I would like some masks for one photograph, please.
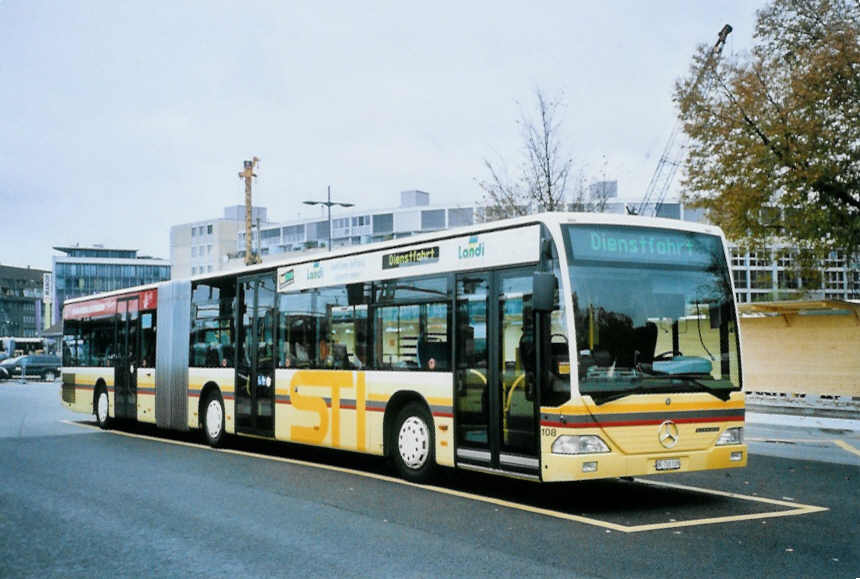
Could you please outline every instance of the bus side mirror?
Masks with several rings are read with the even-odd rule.
[[[554,308],[556,284],[556,278],[554,274],[547,272],[535,272],[533,275],[533,298],[532,303],[534,311],[539,312],[551,312]]]

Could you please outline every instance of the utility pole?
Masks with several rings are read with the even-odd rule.
[[[333,202],[331,199],[331,186],[329,185],[327,190],[328,192],[327,201],[303,201],[304,204],[309,205],[322,205],[327,207],[328,213],[328,252],[332,251],[332,231],[331,208],[334,204],[335,205],[347,208],[355,205],[353,203],[343,202]]]
[[[251,160],[244,160],[244,170],[239,173],[239,177],[244,179],[245,185],[245,228],[246,236],[245,265],[251,265],[256,264],[261,262],[260,256],[252,252],[252,226],[251,222],[252,204],[252,179],[257,176],[254,171],[259,161],[258,157],[254,156]]]

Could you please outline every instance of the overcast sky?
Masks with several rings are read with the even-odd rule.
[[[245,202],[238,172],[252,154],[262,158],[253,198],[276,221],[319,214],[317,208],[301,207],[304,199],[323,198],[330,183],[335,197],[368,209],[397,205],[401,189],[430,191],[432,203],[471,204],[482,197],[476,181],[487,176],[481,161],[502,159],[515,168],[522,148],[516,123],[522,110],[531,111],[536,86],[568,103],[562,114],[564,146],[589,180],[618,179],[621,198],[641,199],[674,122],[673,82],[686,72],[697,44],[713,44],[723,24],[733,25],[724,55],[748,51],[759,1],[503,2],[287,2],[0,0],[0,264],[50,268],[52,246],[77,242],[140,249],[142,254],[169,258],[169,226],[223,215],[223,206]]]

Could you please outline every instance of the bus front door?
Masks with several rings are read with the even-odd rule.
[[[127,418],[136,419],[137,415],[136,376],[138,357],[138,297],[128,299],[118,299],[117,306],[116,353],[114,357],[115,380],[114,387],[114,410],[116,418]]]
[[[276,318],[275,307],[276,288],[274,273],[238,279],[240,316],[238,332],[238,356],[235,385],[236,419],[236,431],[274,437],[274,374],[275,322]]]
[[[459,466],[481,470],[502,471],[530,478],[540,477],[538,452],[538,404],[535,380],[536,354],[534,344],[534,316],[531,304],[533,267],[507,270],[461,274],[457,276],[455,399],[456,442],[456,459]]]

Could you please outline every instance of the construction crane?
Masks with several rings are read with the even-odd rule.
[[[257,176],[254,170],[259,162],[259,158],[255,156],[250,160],[244,160],[244,170],[239,173],[239,177],[244,179],[245,187],[245,239],[246,243],[245,256],[245,265],[251,265],[261,263],[260,256],[252,252],[252,228],[251,224],[252,218],[252,198],[251,194],[252,186],[252,179]]]
[[[650,180],[644,197],[638,207],[634,209],[628,206],[628,213],[644,216],[653,197],[655,199],[651,216],[657,216],[661,208],[681,161],[678,154],[682,144],[678,141],[681,125],[680,121],[676,120],[659,160],[655,171]],[[722,52],[727,37],[733,28],[727,23],[718,34],[718,39],[713,47],[690,88],[690,92],[696,89],[705,76],[716,64]]]

